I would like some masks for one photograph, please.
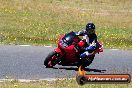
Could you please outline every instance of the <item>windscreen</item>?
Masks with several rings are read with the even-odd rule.
[[[73,40],[75,37],[76,36],[74,32],[69,32],[71,33],[68,33],[64,36],[60,42],[63,47],[66,47],[72,44]]]

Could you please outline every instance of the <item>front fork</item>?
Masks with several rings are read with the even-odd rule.
[[[63,55],[62,50],[60,48],[56,48],[55,51],[57,53],[61,55]]]
[[[55,62],[59,64],[61,62],[62,58],[64,55],[64,54],[60,48],[56,48],[55,50],[57,58],[56,57]]]

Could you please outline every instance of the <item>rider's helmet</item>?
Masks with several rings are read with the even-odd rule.
[[[94,34],[95,32],[95,27],[94,23],[89,23],[86,25],[86,29],[85,29],[88,34]]]

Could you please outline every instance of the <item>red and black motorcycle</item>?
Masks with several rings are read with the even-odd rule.
[[[86,42],[86,41],[81,39],[77,36],[76,35],[74,32],[70,32],[70,33],[65,34],[61,36],[60,36],[58,44],[58,45],[57,49],[56,47],[54,51],[50,52],[48,56],[45,58],[44,63],[44,64],[47,68],[50,67],[50,68],[56,65],[56,64],[64,66],[77,66],[79,67],[81,65],[85,67],[90,65],[92,62],[96,53],[103,52],[102,44],[99,43],[100,47],[99,45],[99,48],[94,51],[93,51],[92,55],[89,56],[82,60],[80,60],[80,54],[84,52],[84,49],[87,43]]]

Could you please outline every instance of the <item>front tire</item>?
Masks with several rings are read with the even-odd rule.
[[[45,64],[46,68],[51,68],[57,64],[52,60],[56,59],[56,53],[57,52],[53,51],[49,53],[47,57],[46,57],[44,61],[44,66]]]

